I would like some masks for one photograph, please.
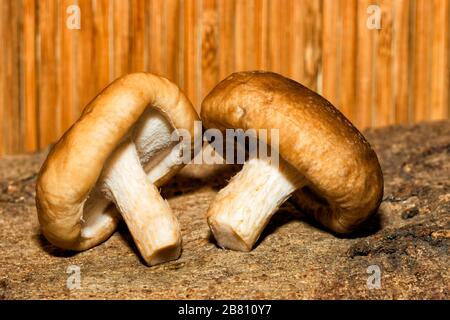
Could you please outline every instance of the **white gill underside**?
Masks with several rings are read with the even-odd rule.
[[[110,223],[116,210],[106,210],[109,205],[114,202],[124,218],[143,257],[150,264],[154,264],[159,259],[169,259],[171,255],[179,254],[179,229],[178,223],[166,202],[160,195],[153,183],[170,173],[171,169],[179,163],[180,152],[178,147],[170,140],[173,128],[161,113],[154,109],[150,109],[141,117],[128,138],[115,150],[106,163],[98,183],[94,189],[85,205],[83,221],[82,236],[86,238],[92,237],[103,228],[105,224]],[[158,250],[163,255],[170,255],[165,257],[158,257]],[[173,247],[172,253],[167,249]]]
[[[219,192],[208,211],[208,222],[219,245],[224,248],[242,251],[249,251],[258,239],[262,231],[278,208],[292,193],[303,185],[304,181],[297,171],[280,158],[279,167],[271,164],[268,159],[253,158],[246,162],[240,172],[232,178],[228,185]]]

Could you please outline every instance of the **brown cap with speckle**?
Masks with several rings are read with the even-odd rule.
[[[279,130],[279,155],[297,170],[305,179],[307,184],[293,194],[293,199],[302,209],[311,214],[322,224],[337,233],[346,233],[351,231],[369,216],[376,211],[382,199],[383,191],[383,177],[376,154],[360,132],[333,105],[320,95],[292,80],[272,72],[253,71],[232,74],[215,87],[202,103],[201,116],[205,127],[223,130],[230,128]],[[271,143],[269,134],[267,141]]]
[[[167,243],[173,239],[176,246],[180,244],[178,223],[171,213],[166,201],[162,199],[156,187],[166,180],[182,167],[170,153],[164,162],[158,160],[154,167],[147,170],[142,167],[166,150],[172,148],[171,133],[181,129],[186,130],[192,134],[191,148],[193,144],[194,122],[199,119],[196,111],[190,102],[175,84],[164,78],[148,73],[135,73],[121,77],[110,84],[87,105],[81,116],[53,147],[40,171],[36,189],[36,201],[39,220],[43,233],[48,240],[58,247],[75,250],[84,250],[94,246],[108,238],[115,229],[118,221],[116,212],[110,204],[112,199],[123,216],[144,258],[150,265],[167,259]],[[178,257],[180,249],[177,247],[172,256]],[[161,249],[158,257],[155,252],[159,245]],[[152,178],[145,176],[153,172]],[[169,231],[175,235],[168,235]]]

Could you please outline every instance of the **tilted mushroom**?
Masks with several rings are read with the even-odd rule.
[[[194,123],[199,118],[194,108],[178,87],[167,79],[146,73],[134,73],[115,80],[87,105],[81,116],[53,147],[40,171],[36,189],[36,199],[39,221],[44,235],[53,244],[64,249],[85,250],[105,241],[115,230],[119,217],[111,201],[113,201],[123,217],[142,256],[148,266],[178,258],[181,251],[181,238],[179,225],[167,202],[161,197],[157,188],[182,168],[183,151],[192,152],[194,141],[174,142],[173,137],[181,129],[186,130],[194,137]]]
[[[207,96],[202,103],[201,116],[205,128],[216,128],[223,131],[229,128],[279,130],[279,165],[274,165],[269,158],[252,158],[245,163],[242,169],[218,194],[208,210],[208,223],[218,243],[222,247],[236,250],[250,251],[266,225],[279,206],[293,194],[294,198],[305,211],[310,213],[322,224],[336,233],[347,233],[353,230],[377,210],[382,198],[383,190],[383,178],[377,156],[363,136],[347,119],[324,98],[296,82],[275,73],[255,71],[233,74],[217,85]],[[270,134],[265,142],[274,148]]]

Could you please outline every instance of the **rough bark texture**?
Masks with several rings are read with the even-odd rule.
[[[236,170],[236,166],[188,166],[162,190],[174,211],[178,213],[181,222],[184,244],[180,260],[147,268],[140,259],[124,224],[107,242],[82,253],[67,252],[51,246],[40,233],[34,203],[36,174],[43,159],[44,154],[11,156],[0,159],[0,299],[35,298],[107,298],[132,299],[187,298],[191,299],[226,298],[269,298],[274,299],[295,298],[431,298],[450,299],[450,121],[402,127],[391,127],[364,132],[379,155],[385,178],[385,196],[378,215],[361,231],[349,238],[338,238],[316,226],[287,202],[272,220],[254,250],[248,253],[228,251],[217,248],[206,224],[205,213],[216,192]],[[367,284],[367,267],[378,264],[381,271],[381,288],[369,290]],[[67,289],[68,269],[72,265],[79,266],[81,271],[81,288],[71,290]]]

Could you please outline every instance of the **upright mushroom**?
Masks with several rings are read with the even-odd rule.
[[[377,210],[382,198],[383,190],[383,178],[377,156],[360,132],[329,102],[318,94],[296,82],[277,74],[269,72],[254,71],[250,72],[234,73],[217,85],[207,96],[202,103],[201,116],[205,127],[219,129],[223,131],[229,128],[279,130],[279,146],[271,146],[277,147],[280,156],[279,165],[275,165],[265,158],[252,158],[245,163],[242,169],[218,194],[207,213],[208,223],[220,247],[236,250],[247,251],[251,250],[266,225],[279,206],[293,194],[294,198],[305,211],[310,213],[324,226],[337,233],[347,233],[353,230]],[[271,147],[270,134],[265,142]]]
[[[36,199],[39,221],[44,235],[52,244],[65,249],[84,250],[95,246],[108,238],[115,229],[119,218],[111,200],[124,219],[144,260],[151,265],[178,258],[181,251],[181,238],[179,225],[167,202],[160,195],[157,187],[166,181],[182,167],[181,161],[186,145],[172,141],[179,129],[188,130],[193,138],[194,122],[199,119],[196,111],[178,87],[167,79],[147,73],[128,74],[114,81],[87,105],[81,116],[53,147],[40,171],[36,189]],[[187,147],[191,153],[193,139]]]

